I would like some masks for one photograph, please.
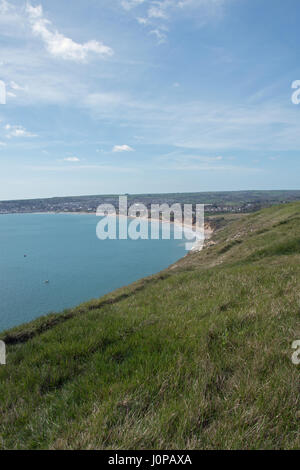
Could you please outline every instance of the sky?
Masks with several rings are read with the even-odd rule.
[[[151,0],[0,0],[0,200],[91,194],[153,193],[267,189],[299,189],[300,159],[300,106],[297,93],[300,77],[299,30],[300,1],[294,0]]]

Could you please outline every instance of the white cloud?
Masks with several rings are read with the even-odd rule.
[[[75,157],[68,157],[64,158],[64,161],[71,162],[79,162],[80,160],[79,158],[74,156]]]
[[[145,0],[122,0],[121,3],[122,7],[126,10],[131,10],[131,9],[136,7],[144,3]]]
[[[165,10],[166,4],[162,3],[157,5],[151,6],[148,10],[148,17],[151,18],[168,19],[168,16]]]
[[[223,14],[223,8],[226,0],[139,0],[122,0],[121,3],[124,9],[128,11],[140,5],[143,5],[143,15],[136,18],[136,19],[140,25],[149,26],[153,29],[149,32],[158,38],[160,44],[166,41],[167,33],[162,31],[167,31],[166,24],[179,19],[184,16],[197,21],[201,26],[212,19],[222,18]]]
[[[181,8],[181,9],[186,8],[194,9],[199,8],[204,8],[210,12],[211,14],[215,13],[221,9],[225,2],[225,0],[175,0],[175,6]],[[169,0],[164,0],[167,1]]]
[[[102,43],[95,40],[91,40],[82,44],[78,43],[58,32],[52,25],[51,21],[47,20],[43,15],[43,10],[41,5],[34,7],[28,3],[26,9],[33,33],[37,36],[41,37],[47,49],[51,55],[68,60],[85,61],[90,53],[97,54],[104,57],[113,55],[113,50]]]
[[[146,25],[150,22],[149,21],[147,18],[143,17],[138,17],[136,18],[139,24],[144,25]]]
[[[155,35],[158,41],[158,45],[159,44],[165,43],[167,39],[167,35],[159,29],[154,29],[149,32],[150,35]]]
[[[18,91],[21,90],[25,90],[25,88],[24,88],[15,82],[13,81],[10,82],[10,87],[14,90]]]
[[[34,134],[26,130],[24,127],[20,126],[13,126],[9,124],[7,124],[3,127],[6,131],[6,136],[7,138],[18,137],[36,137],[36,134]]]
[[[119,152],[128,152],[133,151],[135,150],[131,147],[127,145],[115,145],[112,150],[114,153]]]

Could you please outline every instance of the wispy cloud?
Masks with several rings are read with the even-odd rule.
[[[144,3],[145,0],[121,0],[121,4],[125,10],[130,10]]]
[[[126,145],[115,145],[112,150],[114,153],[123,152],[130,152],[135,150],[131,147],[125,144]]]
[[[22,138],[27,137],[36,137],[37,135],[32,133],[28,131],[23,127],[18,125],[14,125],[6,124],[4,127],[4,128],[6,132],[6,136],[7,138],[18,137]]]
[[[28,3],[26,8],[33,33],[42,39],[49,53],[53,56],[68,60],[85,61],[91,52],[100,56],[105,57],[113,55],[113,50],[102,43],[95,40],[91,40],[82,44],[77,42],[65,36],[57,31],[49,20],[44,17],[41,4],[35,7]]]
[[[149,20],[147,18],[143,17],[137,17],[136,20],[137,20],[139,24],[143,25],[147,25],[149,22]]]
[[[225,160],[232,160],[231,156],[226,158],[220,155],[214,156],[187,154],[185,154],[179,151],[161,156],[157,159],[158,163],[157,167],[162,170],[183,171],[207,171],[222,172],[231,171],[248,172],[252,173],[261,171],[261,169],[256,167],[250,167],[240,164],[232,165]]]
[[[166,33],[162,31],[159,29],[154,29],[149,32],[149,34],[153,35],[157,38],[158,42],[158,44],[162,44],[166,42],[167,37]]]
[[[14,90],[18,91],[23,90],[25,90],[25,88],[13,81],[10,82],[10,87]]]
[[[300,143],[300,130],[299,109],[288,104],[284,106],[281,101],[268,100],[254,104],[245,102],[243,106],[208,100],[198,100],[179,103],[172,101],[172,97],[165,100],[158,100],[154,98],[150,101],[138,100],[133,96],[127,95],[110,95],[106,98],[101,96],[100,103],[92,96],[86,98],[86,104],[90,109],[96,119],[109,119],[119,122],[119,116],[122,116],[122,123],[129,128],[133,128],[136,133],[144,136],[143,144],[169,145],[185,149],[222,152],[226,149],[255,150],[265,149],[274,152],[279,152],[283,150],[298,150]]]
[[[6,96],[8,97],[15,98],[18,96],[16,94],[10,91],[7,91]]]
[[[164,19],[168,19],[168,16],[166,12],[167,7],[167,3],[166,2],[162,3],[157,3],[156,5],[152,5],[148,10],[147,14],[149,18],[155,18]]]
[[[64,161],[69,162],[78,162],[81,160],[77,157],[73,156],[74,157],[67,157],[63,159]]]
[[[122,0],[121,4],[125,10],[131,10],[136,7],[143,5],[143,15],[136,18],[139,24],[152,27],[150,33],[155,35],[160,43],[166,42],[167,34],[162,30],[167,30],[166,23],[170,23],[173,19],[175,20],[183,15],[199,18],[202,25],[212,18],[214,19],[222,16],[224,0],[145,0]]]

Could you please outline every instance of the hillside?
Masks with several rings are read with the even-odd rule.
[[[299,367],[291,363],[292,342],[300,337],[300,203],[291,203],[266,209],[256,213],[239,217],[217,230],[208,246],[201,253],[191,253],[167,270],[103,297],[62,313],[48,316],[0,335],[7,342],[7,366],[0,366],[0,448],[99,449],[294,449],[300,447]]]

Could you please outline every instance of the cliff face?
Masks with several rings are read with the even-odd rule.
[[[5,448],[84,448],[115,449],[266,448],[299,448],[299,367],[292,362],[292,343],[300,338],[299,311],[300,251],[300,203],[293,203],[272,208],[219,223],[208,245],[202,251],[189,254],[169,269],[106,296],[62,313],[45,317],[1,335],[7,346],[7,366],[0,366],[0,447]]]

